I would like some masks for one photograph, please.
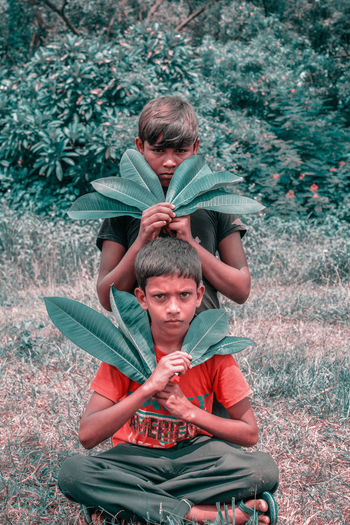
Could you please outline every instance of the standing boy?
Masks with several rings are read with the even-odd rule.
[[[155,523],[186,519],[201,522],[214,520],[217,513],[216,502],[231,503],[233,496],[237,501],[244,500],[234,509],[230,509],[230,520],[234,511],[237,525],[248,523],[254,507],[260,514],[257,524],[277,523],[275,503],[269,491],[274,491],[278,483],[278,469],[270,456],[260,452],[248,453],[239,446],[253,446],[258,440],[257,424],[248,399],[251,391],[232,356],[216,355],[202,364],[191,368],[191,356],[181,351],[183,341],[196,310],[200,305],[205,290],[201,280],[201,262],[196,250],[186,242],[172,238],[158,238],[144,245],[136,259],[135,268],[138,285],[135,294],[142,308],[148,311],[157,362],[156,369],[142,386],[126,377],[113,366],[102,363],[92,384],[93,393],[80,423],[79,438],[84,447],[90,449],[113,435],[113,448],[96,456],[74,456],[66,459],[59,476],[59,486],[67,497],[92,509],[101,508],[107,515],[121,517],[124,510]],[[214,392],[228,411],[230,419],[221,418],[211,413]]]
[[[105,220],[98,235],[97,244],[102,251],[97,290],[100,302],[106,309],[110,311],[109,294],[110,287],[114,285],[118,290],[133,292],[135,285],[134,261],[140,248],[164,232],[186,241],[194,247],[201,258],[205,288],[205,293],[200,309],[219,308],[217,295],[218,291],[235,302],[242,303],[248,298],[250,290],[250,275],[241,240],[246,230],[237,216],[201,209],[191,215],[177,218],[172,205],[168,203],[159,203],[144,211],[141,220],[125,216]],[[165,193],[176,169],[185,159],[197,154],[199,146],[197,117],[191,105],[181,97],[175,96],[155,98],[147,104],[140,115],[138,136],[135,140],[138,151],[143,154],[150,166],[157,175]],[[216,257],[217,252],[220,258]]]

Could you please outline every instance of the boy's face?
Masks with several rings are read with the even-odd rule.
[[[177,341],[181,343],[187,332],[190,324],[194,316],[196,308],[200,306],[204,291],[204,285],[197,286],[193,278],[187,278],[176,275],[160,275],[162,276],[152,277],[147,280],[145,291],[140,288],[135,289],[135,294],[142,308],[148,311],[151,319],[152,334],[156,344],[159,336],[163,340],[167,338],[172,341]]]
[[[143,142],[138,136],[134,141],[139,152],[143,154],[146,160],[150,166],[157,175],[163,188],[167,188],[176,169],[185,159],[197,154],[199,145],[199,140],[198,138],[194,144],[182,146],[180,149],[172,148],[165,148],[156,145],[162,141],[160,136],[154,145],[149,144],[147,140]]]

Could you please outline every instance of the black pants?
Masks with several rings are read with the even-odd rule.
[[[229,443],[205,436],[200,436],[193,439],[181,442],[177,446],[167,449],[159,449],[127,444],[119,444],[113,448],[96,456],[72,456],[65,460],[61,469],[58,482],[61,490],[69,499],[80,503],[89,508],[101,508],[111,515],[116,515],[123,508],[147,520],[158,523],[165,521],[167,516],[175,518],[183,518],[194,504],[231,503],[232,497],[238,500],[251,498],[265,491],[275,491],[278,484],[278,469],[273,459],[267,454],[260,452],[249,452]]]

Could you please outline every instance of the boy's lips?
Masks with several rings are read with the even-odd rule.
[[[162,186],[167,187],[171,181],[173,176],[173,174],[160,174],[158,177],[160,182]]]

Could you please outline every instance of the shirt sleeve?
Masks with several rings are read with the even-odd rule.
[[[104,240],[110,240],[118,243],[127,248],[127,241],[126,234],[127,228],[126,223],[125,216],[116,217],[110,218],[104,220],[101,226],[96,240],[96,244],[99,249],[102,250],[102,245]]]
[[[218,400],[226,409],[236,404],[252,394],[252,390],[250,388],[237,364],[232,355],[216,355],[212,358],[213,382],[213,389],[216,394]]]
[[[102,362],[93,381],[90,386],[90,388],[99,394],[116,403],[124,398],[128,395],[130,380],[115,367],[106,363]]]
[[[218,217],[217,240],[218,244],[225,238],[232,233],[236,231],[240,231],[241,238],[246,234],[247,228],[243,224],[237,215],[232,214],[228,214],[218,213]]]

